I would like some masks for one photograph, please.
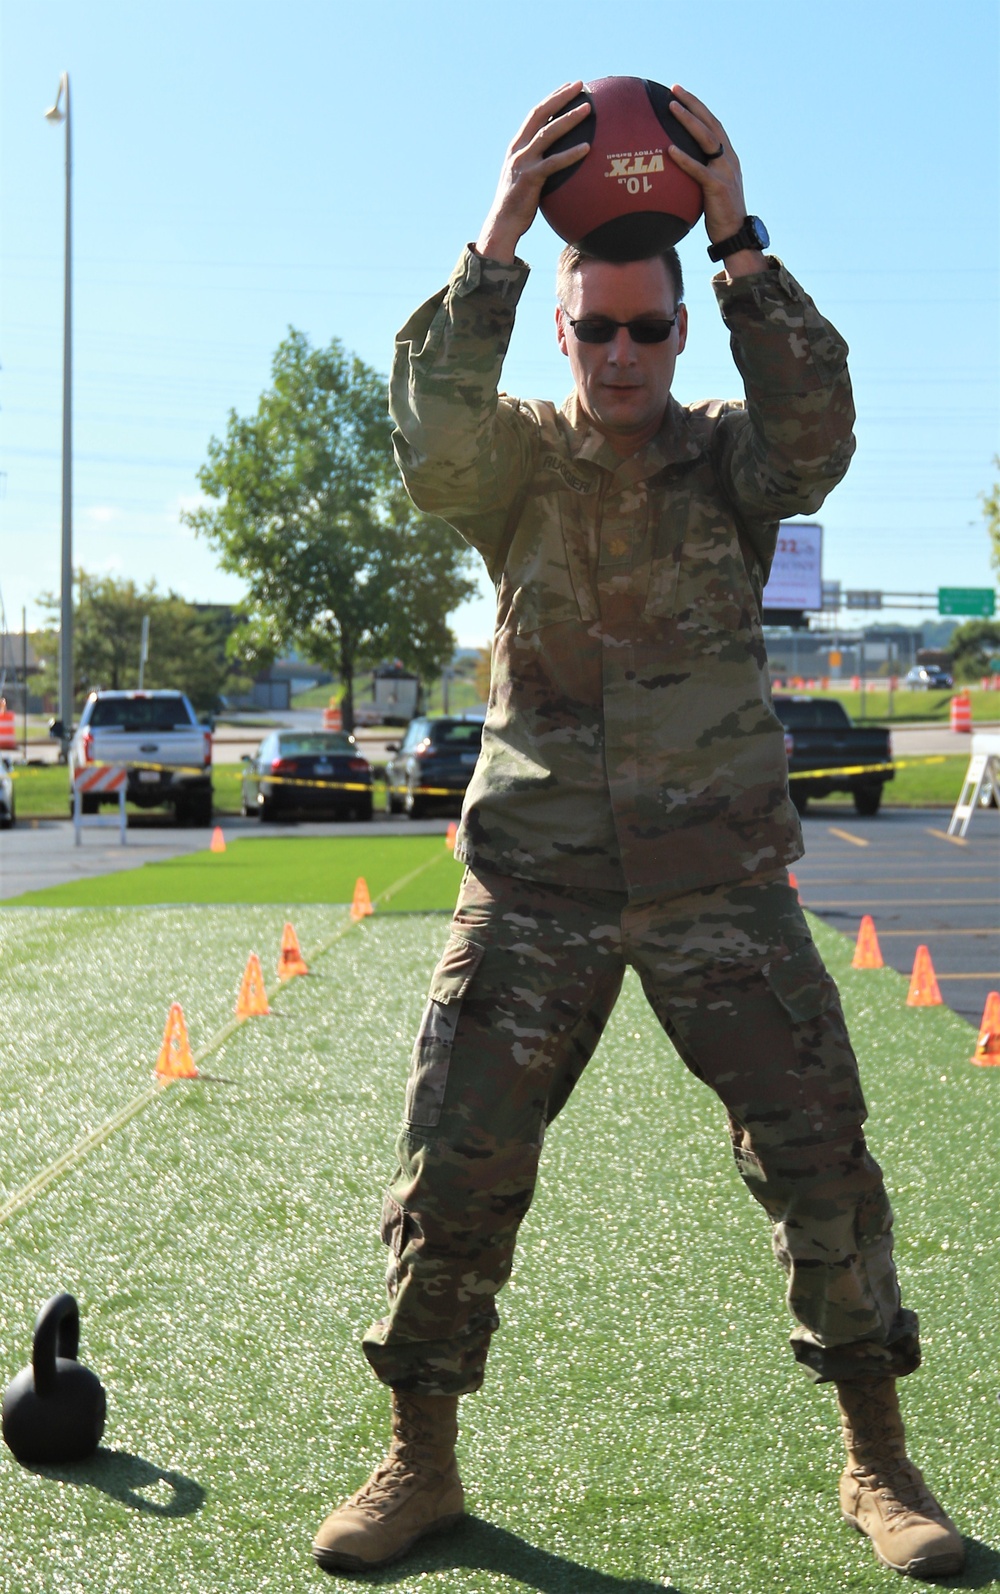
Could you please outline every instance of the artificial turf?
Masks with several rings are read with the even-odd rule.
[[[372,836],[246,838],[229,842],[224,853],[212,854],[208,849],[114,873],[85,878],[24,894],[6,905],[67,906],[141,906],[175,904],[318,904],[351,902],[358,876],[363,876],[373,897],[432,858],[440,860],[392,899],[394,911],[441,910],[453,907],[462,868],[448,852],[442,835]]]
[[[305,952],[326,941],[308,976],[282,989],[271,1018],[248,1021],[202,1064],[203,1080],[174,1086],[1,1227],[0,1378],[27,1361],[33,1311],[55,1289],[71,1288],[82,1304],[82,1356],[105,1379],[110,1408],[103,1450],[91,1463],[30,1471],[0,1460],[0,1588],[61,1594],[251,1594],[360,1586],[312,1568],[307,1546],[317,1523],[383,1453],[386,1399],[361,1360],[357,1336],[381,1308],[383,1256],[375,1234],[412,1038],[445,928],[439,915],[375,916],[333,941],[344,913],[316,906],[295,915]],[[784,1347],[788,1325],[765,1222],[731,1170],[723,1112],[712,1095],[682,1068],[630,977],[595,1060],[547,1140],[537,1199],[527,1219],[483,1394],[463,1402],[460,1456],[472,1519],[373,1580],[404,1594],[537,1590],[549,1594],[814,1594],[888,1588],[892,1579],[837,1514],[839,1456],[830,1391],[808,1386]],[[926,1364],[905,1389],[915,1452],[971,1541],[968,1571],[948,1587],[1000,1585],[994,1482],[997,1421],[996,1301],[1000,1295],[995,1189],[1000,1071],[969,1067],[974,1032],[947,1009],[907,1009],[902,976],[851,971],[849,943],[814,920],[816,938],[843,991],[872,1107],[871,1139],[893,1189],[904,1292],[922,1314]],[[147,1083],[168,1002],[182,1000],[196,1047],[226,1022],[248,950],[273,968],[284,911],[264,907],[0,912],[0,1055],[7,1127],[0,1156],[5,1196]]]

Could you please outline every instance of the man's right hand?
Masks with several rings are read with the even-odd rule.
[[[479,254],[506,263],[513,262],[520,239],[534,221],[544,183],[552,175],[574,164],[588,152],[590,146],[585,141],[553,156],[546,153],[553,143],[580,124],[590,112],[590,106],[585,103],[561,115],[555,114],[581,91],[583,84],[580,80],[565,85],[550,95],[531,111],[509,147],[493,204],[477,240],[476,248]]]

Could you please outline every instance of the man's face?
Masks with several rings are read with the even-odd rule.
[[[673,286],[663,260],[654,259],[617,264],[587,259],[572,277],[572,290],[565,307],[556,307],[556,323],[559,346],[569,359],[577,392],[584,410],[593,425],[605,435],[619,455],[631,454],[652,438],[659,429],[669,395],[677,357],[686,344],[687,312],[683,305],[675,310]],[[677,321],[667,341],[658,344],[635,344],[626,328],[619,327],[609,343],[587,344],[577,339],[569,320],[600,315],[622,323],[641,317],[670,318],[677,314]]]

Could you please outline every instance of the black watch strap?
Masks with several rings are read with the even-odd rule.
[[[739,230],[729,237],[717,243],[710,245],[707,251],[710,260],[717,263],[732,254],[744,249],[757,250],[765,249],[769,243],[769,235],[760,218],[748,215]]]

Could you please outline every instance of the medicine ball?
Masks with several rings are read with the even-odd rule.
[[[706,154],[670,111],[671,92],[662,84],[641,78],[616,76],[590,82],[558,114],[587,102],[591,115],[550,147],[551,154],[585,141],[591,146],[587,154],[572,166],[551,176],[543,186],[540,208],[547,221],[564,240],[601,259],[619,261],[648,257],[678,242],[689,230],[703,211],[700,185],[676,166],[667,153],[671,143],[706,164]]]

